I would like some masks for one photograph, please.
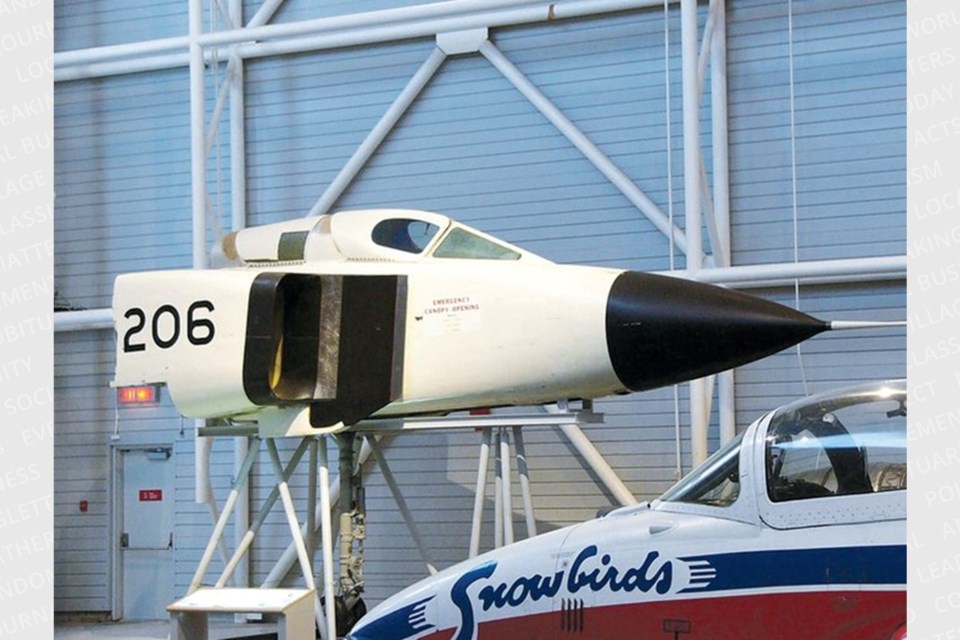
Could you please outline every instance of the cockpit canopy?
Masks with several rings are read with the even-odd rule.
[[[838,394],[822,394],[780,408],[771,418],[765,442],[766,490],[772,503],[821,497],[874,493],[906,489],[906,388],[902,383],[886,383],[878,386],[860,387]]]
[[[764,490],[771,503],[783,503],[807,499],[905,490],[907,485],[906,462],[906,387],[903,381],[867,385],[812,396],[781,407],[770,416],[763,439]],[[664,502],[688,503],[724,507],[734,504],[741,494],[741,477],[757,477],[740,473],[742,434],[718,451],[660,498]]]
[[[437,259],[501,260],[507,261],[544,259],[436,213],[412,210],[385,209],[347,212],[295,220],[242,230],[228,235],[223,244],[223,251],[228,258],[250,264],[281,262],[341,261],[415,262]]]

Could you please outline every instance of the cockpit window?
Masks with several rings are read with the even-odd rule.
[[[459,228],[454,228],[443,240],[438,248],[433,253],[434,257],[442,258],[509,260],[518,260],[521,256],[518,252]]]
[[[734,503],[740,494],[739,462],[742,433],[711,456],[701,465],[663,495],[659,500],[667,502],[676,502],[693,503],[725,507]]]
[[[886,388],[879,392],[875,391],[816,397],[784,407],[771,420],[766,442],[767,491],[771,501],[780,502],[823,497],[872,493],[906,489],[906,395],[903,389]]]
[[[372,230],[372,240],[378,245],[414,254],[422,253],[432,240],[439,230],[438,226],[421,220],[396,218],[380,221]]]

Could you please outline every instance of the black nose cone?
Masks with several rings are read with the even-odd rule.
[[[798,343],[829,328],[827,323],[779,304],[721,287],[669,277],[637,272],[624,272],[615,281],[611,289],[606,309],[606,329],[608,349],[615,373],[627,389],[640,391],[694,379],[751,362]]]

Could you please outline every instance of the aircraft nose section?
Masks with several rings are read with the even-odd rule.
[[[827,323],[779,304],[721,287],[670,277],[638,272],[624,272],[613,282],[606,307],[606,333],[608,349],[615,373],[627,389],[639,391],[697,378],[751,362],[798,343],[829,328]]]

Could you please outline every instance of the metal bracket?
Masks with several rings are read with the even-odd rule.
[[[457,55],[474,53],[478,53],[482,44],[488,40],[489,32],[487,28],[471,29],[472,30],[456,31],[437,34],[436,39],[437,46],[441,51],[447,55]]]

